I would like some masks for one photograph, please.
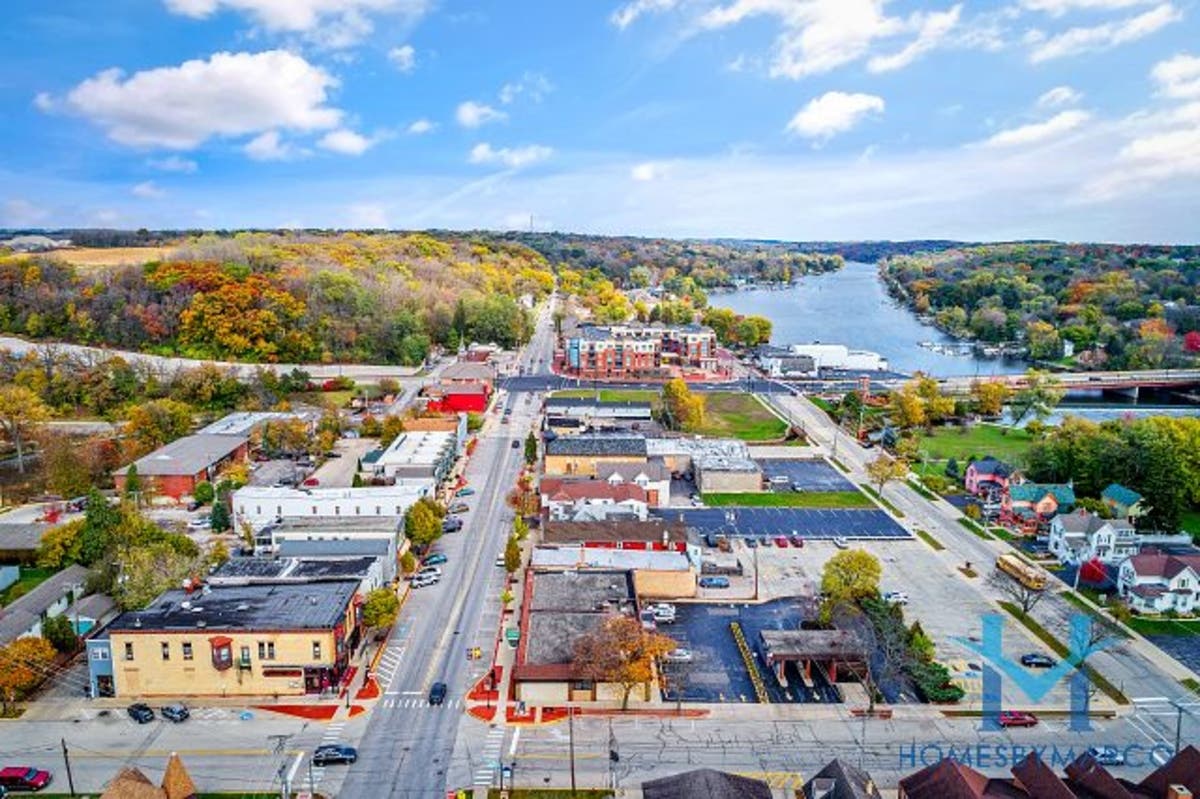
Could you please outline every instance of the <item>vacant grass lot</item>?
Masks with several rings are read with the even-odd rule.
[[[752,395],[732,392],[699,393],[705,399],[705,425],[695,433],[706,436],[738,438],[747,441],[774,441],[782,439],[787,431],[787,425]],[[589,389],[572,389],[554,393],[557,397],[593,398],[598,393],[600,401],[651,401],[657,411],[659,404],[659,393],[651,390],[619,389],[601,389],[597,392]]]
[[[20,575],[16,582],[0,593],[0,607],[5,607],[30,591],[55,573],[54,569],[21,566]]]
[[[979,424],[969,428],[936,428],[933,432],[920,435],[920,447],[924,455],[931,460],[944,461],[954,457],[959,463],[960,469],[965,469],[967,460],[972,456],[980,458],[991,455],[1002,460],[1020,463],[1033,441],[1025,430],[986,424]]]
[[[113,248],[79,248],[54,251],[52,255],[73,265],[83,267],[105,267],[127,265],[137,265],[161,260],[174,250],[170,247],[115,247]]]
[[[782,507],[805,508],[871,508],[875,507],[868,497],[857,491],[821,491],[803,492],[781,491],[779,492],[745,493],[707,493],[703,495],[703,500],[706,505],[713,507]]]

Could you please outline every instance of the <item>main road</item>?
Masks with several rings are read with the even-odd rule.
[[[510,422],[503,422],[497,413],[486,421],[464,476],[474,490],[462,532],[445,535],[436,548],[448,556],[440,584],[411,591],[387,645],[378,674],[384,690],[360,742],[358,762],[349,769],[338,795],[344,799],[383,799],[387,797],[444,797],[448,774],[461,726],[477,724],[465,718],[463,698],[486,671],[499,623],[500,599],[507,575],[494,564],[511,530],[513,513],[504,500],[516,481],[523,459],[522,441],[535,421],[538,405],[508,392],[497,403],[511,410]],[[532,339],[518,357],[529,369],[550,362],[552,339],[550,307],[543,307]],[[449,690],[444,704],[432,707],[426,699],[434,682],[445,682]],[[485,654],[484,660],[468,660],[467,651],[478,646]],[[459,770],[484,767],[483,762],[458,764]]]

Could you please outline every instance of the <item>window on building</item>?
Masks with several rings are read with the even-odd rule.
[[[190,661],[193,659],[193,650],[191,642],[184,641],[181,646],[183,660]]]
[[[261,516],[261,506],[256,506],[256,515]]]
[[[381,515],[381,507],[379,506],[375,506],[375,515]]]
[[[282,516],[282,509],[281,505],[277,505],[276,514],[277,518]]]
[[[312,641],[312,659],[318,661],[322,659],[321,645],[321,641]]]
[[[275,660],[275,646],[274,642],[266,641],[260,641],[258,644],[258,656],[260,660]]]
[[[335,512],[335,516],[340,516],[340,506],[335,505],[334,508]]]
[[[130,661],[134,660],[134,650],[132,642],[124,642],[124,658],[126,661]]]
[[[251,660],[251,650],[249,646],[240,646],[240,664],[244,667],[249,667]]]
[[[311,507],[312,515],[317,515],[318,511],[317,505],[316,507],[315,505]]]
[[[170,645],[168,641],[164,641],[160,643],[161,655],[162,660],[166,661],[170,660]]]
[[[361,511],[360,512],[360,507],[356,505],[355,508],[355,516],[360,515]]]
[[[108,649],[95,648],[91,650],[91,659],[101,661],[109,660],[110,653]]]
[[[232,667],[233,663],[232,654],[232,642],[230,638],[223,636],[217,636],[209,640],[212,648],[211,655],[212,665],[219,670],[226,670]]]

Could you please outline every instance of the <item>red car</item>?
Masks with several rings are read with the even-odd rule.
[[[11,766],[0,769],[0,788],[16,791],[40,791],[49,785],[52,780],[52,773],[27,766]]]
[[[1021,711],[1002,711],[999,715],[999,724],[1003,727],[1032,727],[1038,724],[1038,719],[1034,714]]]
[[[775,544],[779,547],[784,548],[788,547],[789,543],[787,537],[782,535],[775,538]]]
[[[309,477],[303,481],[302,485],[307,486],[315,486],[319,485],[319,479],[315,477]]]

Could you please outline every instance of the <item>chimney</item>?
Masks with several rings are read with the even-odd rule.
[[[1173,784],[1168,787],[1165,799],[1193,799],[1193,793],[1185,786],[1181,784]]]

